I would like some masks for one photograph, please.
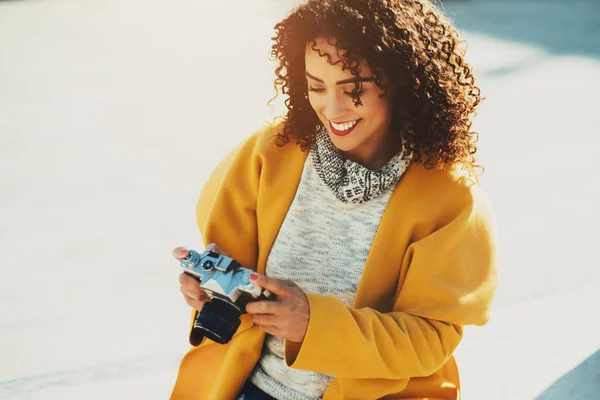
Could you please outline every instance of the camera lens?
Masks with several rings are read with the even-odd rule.
[[[202,309],[196,316],[190,338],[190,343],[195,346],[199,344],[204,336],[218,343],[224,344],[229,342],[241,323],[240,317],[242,312],[236,305],[227,299],[216,296],[209,302],[205,303]]]
[[[214,266],[214,262],[211,260],[206,260],[202,265],[203,268],[208,271],[209,270],[211,270]]]

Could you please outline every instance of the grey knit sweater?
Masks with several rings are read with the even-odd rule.
[[[357,203],[340,201],[319,174],[321,167],[314,145],[305,164],[297,192],[268,257],[266,268],[267,275],[279,279],[290,279],[306,292],[335,296],[340,299],[348,306],[352,306],[365,263],[382,215],[396,185],[397,179],[367,202]],[[289,368],[284,359],[285,341],[267,333],[260,359],[249,379],[259,388],[277,399],[296,400],[320,399],[334,377],[320,373]],[[397,157],[381,169],[394,168],[399,178],[406,168],[410,159]]]

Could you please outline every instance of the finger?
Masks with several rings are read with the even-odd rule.
[[[201,311],[205,302],[201,301],[199,301],[190,297],[184,295],[184,299],[188,305],[195,309],[199,311]]]
[[[272,315],[264,314],[257,314],[252,316],[254,324],[258,325],[273,326],[273,327],[278,326],[278,322],[280,321],[280,317]]]
[[[193,286],[200,286],[200,284],[198,280],[190,275],[184,272],[182,272],[179,276],[179,283],[183,285],[192,287]]]
[[[281,302],[277,301],[270,301],[266,300],[264,301],[259,301],[251,302],[246,305],[246,311],[250,314],[265,314],[280,315],[285,312],[285,306]]]
[[[188,293],[184,291],[181,291],[182,294],[186,300],[186,303],[188,299],[189,300],[196,302],[204,302],[205,299],[193,293]]]
[[[227,255],[219,246],[214,243],[211,243],[206,246],[205,251],[210,251],[218,254],[221,255],[227,256]]]
[[[176,247],[172,252],[172,254],[176,259],[181,260],[186,258],[189,254],[189,250],[188,250],[184,247]]]
[[[197,291],[205,292],[201,286],[199,281],[195,278],[185,273],[182,273],[179,277],[179,279],[180,285],[184,286],[190,290]]]
[[[260,325],[260,328],[265,332],[270,334],[274,336],[279,336],[280,332],[280,331],[277,327],[273,326],[265,325]]]
[[[203,290],[201,289],[194,289],[196,288],[191,289],[188,287],[184,286],[180,286],[180,292],[186,296],[187,296],[197,300],[205,301],[210,300],[210,296]]]
[[[259,286],[270,291],[278,297],[285,297],[289,295],[290,291],[290,287],[283,283],[284,281],[279,280],[274,278],[270,278],[264,275],[256,273],[251,273],[250,278],[254,285]]]

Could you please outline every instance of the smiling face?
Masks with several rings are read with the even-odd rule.
[[[356,77],[348,70],[342,70],[342,64],[336,64],[340,59],[338,54],[339,50],[323,38],[317,38],[315,48],[330,56],[330,61],[312,48],[312,43],[307,44],[305,52],[305,69],[308,88],[308,99],[317,116],[326,128],[333,143],[348,158],[372,169],[376,169],[382,166],[394,155],[399,152],[398,144],[400,140],[393,137],[390,132],[392,109],[390,90],[383,98],[379,97],[383,92],[374,82],[371,70],[364,59],[360,64],[360,79],[362,83],[361,105],[355,106],[351,93],[355,87]]]

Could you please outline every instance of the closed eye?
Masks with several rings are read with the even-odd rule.
[[[308,87],[308,91],[315,92],[322,92],[326,89],[323,88],[320,88]]]

